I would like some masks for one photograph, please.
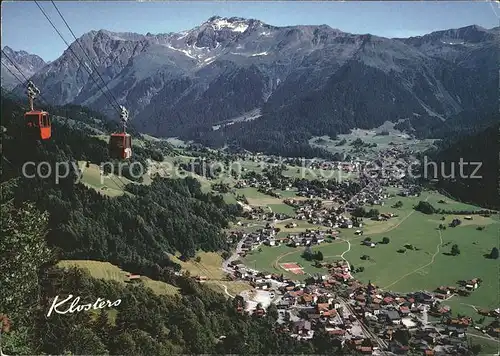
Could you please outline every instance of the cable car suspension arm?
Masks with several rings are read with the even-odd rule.
[[[27,86],[27,93],[29,100],[30,106],[30,110],[33,111],[34,109],[34,100],[40,93],[40,91],[31,80],[29,80]]]
[[[123,127],[123,133],[127,132],[126,131],[126,128],[127,122],[129,118],[129,112],[124,106],[120,106],[120,111],[121,109],[120,115],[120,119],[122,123]]]

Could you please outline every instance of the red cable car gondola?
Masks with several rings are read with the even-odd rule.
[[[25,113],[24,117],[28,128],[36,137],[45,140],[49,139],[51,136],[51,123],[50,118],[48,112],[35,110],[30,111]]]
[[[117,133],[111,134],[109,145],[109,154],[111,158],[116,159],[126,159],[131,158],[132,154],[131,145],[131,135],[124,132],[122,133]]]
[[[132,154],[132,144],[131,135],[126,133],[126,125],[128,118],[128,111],[121,105],[121,119],[123,126],[123,132],[119,133],[115,133],[111,134],[109,142],[109,154],[112,159],[126,159],[131,158]]]
[[[30,105],[30,110],[24,114],[24,118],[29,132],[31,134],[38,139],[46,140],[51,137],[51,121],[49,113],[45,111],[39,110],[34,110],[34,100],[37,95],[40,94],[40,91],[30,80],[28,83],[28,89],[27,91],[29,99]]]

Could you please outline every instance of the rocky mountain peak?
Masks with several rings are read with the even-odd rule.
[[[489,30],[477,25],[468,26],[456,29],[451,29],[440,31],[436,31],[423,36],[411,37],[404,40],[405,42],[419,46],[432,43],[452,45],[459,44],[474,44],[492,40],[498,34],[492,29]]]
[[[17,68],[19,68],[24,76],[28,78],[47,64],[41,57],[27,52],[23,50],[17,51],[8,46],[4,46],[3,50],[6,54],[16,65],[15,67],[2,53],[2,63],[8,67],[12,71],[21,79],[24,77],[19,73]],[[7,70],[2,66],[1,72],[2,74],[2,87],[11,88],[19,84],[18,80]]]
[[[263,24],[261,21],[253,19],[248,19],[240,17],[230,17],[230,18],[218,16],[213,16],[207,20],[204,24],[210,25],[216,30],[221,30],[225,29],[230,30],[236,32],[244,32],[250,27],[255,27],[255,25],[259,25]]]
[[[42,58],[34,54],[31,54],[23,50],[18,51],[14,50],[8,46],[4,46],[3,50],[10,58],[24,66],[26,65],[30,67],[35,71],[43,67],[46,63]]]
[[[11,48],[8,46],[4,46],[3,49],[3,51],[7,53],[9,55],[14,53],[15,51]],[[25,51],[21,51],[19,52],[23,52]]]
[[[199,26],[191,30],[186,33],[186,43],[189,47],[194,45],[199,48],[207,48],[212,49],[217,48],[222,44],[224,44],[234,40],[244,33],[247,33],[263,24],[260,21],[252,19],[246,19],[238,17],[232,17],[230,18],[217,16],[213,16]]]

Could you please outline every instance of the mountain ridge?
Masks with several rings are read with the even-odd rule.
[[[387,120],[394,121],[404,119],[413,123],[443,121],[467,111],[477,112],[478,117],[491,110],[494,99],[495,69],[497,44],[500,34],[497,27],[490,30],[474,26],[434,32],[423,36],[404,39],[393,39],[367,34],[358,35],[343,32],[326,25],[277,27],[252,19],[214,16],[194,28],[178,33],[156,34],[117,33],[105,30],[91,31],[81,36],[78,40],[95,63],[113,96],[130,110],[132,119],[143,132],[161,136],[185,136],[191,138],[217,122],[230,120],[252,110],[262,109],[262,116],[253,123],[242,122],[240,126],[263,131],[270,127],[288,132],[292,127],[309,135],[318,131],[315,127],[326,130],[323,134],[336,135],[354,127],[371,128]],[[46,98],[58,105],[72,103],[98,109],[112,117],[117,116],[108,100],[70,52],[66,50],[60,57],[36,73],[33,78]],[[85,63],[89,61],[75,42],[70,46]],[[232,136],[236,129],[225,127],[214,135]],[[462,44],[450,43],[450,36]],[[94,75],[101,88],[103,83]],[[86,69],[93,72],[88,62]]]
[[[1,71],[1,86],[8,90],[15,88],[19,84],[19,80],[24,80],[24,77],[31,77],[39,70],[48,64],[40,57],[38,55],[29,53],[23,50],[17,51],[8,46],[4,46],[2,50],[1,61],[8,69],[6,69],[3,65]],[[15,67],[10,60],[12,60],[16,65]],[[21,70],[20,74],[16,66]],[[5,52],[8,58],[2,53]],[[9,71],[12,71],[15,75],[14,75]],[[19,78],[18,80],[15,76]]]

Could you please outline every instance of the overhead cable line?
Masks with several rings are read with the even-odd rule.
[[[3,49],[1,49],[2,54],[7,58],[21,75],[25,80],[25,82],[19,79],[19,77],[14,74],[6,64],[2,62],[2,63],[9,72],[19,81],[21,85],[25,86],[26,84],[30,82],[30,81],[19,68],[15,62],[11,59]],[[46,104],[50,106],[51,105],[49,101],[44,98],[39,92],[38,94],[43,101],[45,101]],[[9,92],[12,93],[15,89],[14,87],[14,89]]]
[[[108,92],[110,96],[114,101],[119,108],[121,106],[120,105],[114,95],[112,94],[105,81],[100,74],[94,62],[90,57],[87,52],[84,48],[79,41],[71,28],[60,11],[56,5],[53,0],[51,0],[51,2],[54,7],[63,21],[75,40],[75,41],[79,46],[89,61],[96,74],[98,75]]]
[[[81,61],[56,27],[44,11],[40,5],[37,0],[34,0],[37,5],[46,18],[49,22],[77,59],[83,66],[90,76],[94,82],[99,88],[104,96],[116,110],[120,113],[122,112],[122,106],[118,102],[109,89],[105,81],[100,74],[97,69],[97,67],[77,38],[73,31],[56,5],[53,0],[51,0],[54,7],[77,43],[81,49],[83,53],[87,58],[92,66],[93,69],[99,77],[103,83],[112,99],[113,99],[116,106],[113,104],[100,85],[99,85],[91,74],[87,67],[83,65]],[[154,112],[148,117],[148,121],[155,116],[160,117],[157,113],[157,109],[158,108],[154,107]]]
[[[48,16],[40,5],[37,0],[34,0],[34,1],[42,13],[52,26],[59,36],[68,47],[68,48],[74,56],[78,61],[82,67],[86,70],[90,77],[100,90],[105,98],[106,98],[113,108],[119,112],[117,113],[121,113],[121,110],[119,106],[115,106],[115,104],[111,101],[102,88],[97,82],[88,68],[76,54],[72,47],[69,44],[64,38],[60,32]]]
[[[1,62],[1,64],[16,78],[23,86],[24,84],[24,82],[20,79],[19,78],[4,62]],[[13,91],[11,90],[7,90],[5,87],[4,90],[11,92]],[[3,48],[2,51],[3,53]]]

